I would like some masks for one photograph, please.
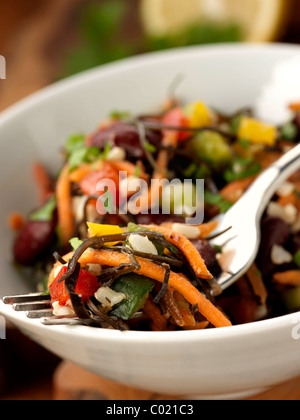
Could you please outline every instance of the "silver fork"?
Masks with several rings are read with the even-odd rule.
[[[259,248],[261,238],[260,229],[260,222],[263,214],[271,199],[282,184],[286,180],[300,168],[300,144],[288,152],[281,158],[261,174],[242,197],[227,213],[218,217],[219,223],[217,232],[225,232],[210,242],[214,245],[221,246],[223,250],[222,265],[224,272],[217,280],[223,290],[227,289],[239,278],[244,275],[255,261]]]
[[[41,322],[45,325],[67,325],[80,323],[80,321],[75,315],[69,316],[54,316],[50,296],[43,293],[30,293],[32,294],[19,295],[7,296],[2,299],[4,304],[11,305],[13,309],[17,312],[24,312],[28,318],[33,319],[41,319]]]

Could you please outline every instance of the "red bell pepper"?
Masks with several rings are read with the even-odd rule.
[[[80,270],[79,278],[75,290],[75,292],[82,297],[84,303],[88,298],[92,297],[99,288],[98,280],[95,276],[88,272],[83,270]],[[58,275],[50,286],[49,289],[52,303],[56,302],[58,301],[61,306],[65,306],[70,298],[65,287],[64,282],[59,283],[59,281],[67,271],[67,267],[62,267],[62,268]]]
[[[167,126],[188,128],[190,126],[190,122],[188,116],[185,115],[182,108],[178,107],[175,108],[167,112],[162,119],[162,124]],[[190,132],[178,132],[178,141],[183,141],[187,140],[190,136]]]

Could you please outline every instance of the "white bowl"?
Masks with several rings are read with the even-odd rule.
[[[164,101],[168,87],[178,74],[186,76],[177,93],[186,101],[202,100],[223,111],[231,112],[248,105],[253,106],[267,118],[271,120],[274,116],[274,103],[279,120],[289,99],[294,100],[296,85],[292,85],[290,77],[297,63],[296,57],[300,52],[300,47],[279,45],[242,45],[234,45],[181,49],[134,58],[93,70],[54,85],[26,99],[2,114],[0,118],[0,132],[1,152],[0,156],[1,224],[0,249],[0,296],[29,291],[30,287],[16,272],[11,263],[10,245],[12,238],[6,223],[8,213],[15,209],[25,212],[31,210],[36,203],[36,194],[31,177],[31,164],[37,160],[47,163],[50,169],[57,170],[61,164],[58,153],[67,136],[75,132],[90,132],[113,110],[127,110],[137,113],[156,110]],[[190,397],[198,395],[203,398],[238,395],[250,395],[300,375],[299,338],[300,314],[290,315],[276,319],[224,329],[190,332],[151,333],[147,332],[120,332],[108,330],[97,330],[86,327],[45,327],[38,321],[28,320],[24,314],[18,314],[0,301],[0,313],[20,328],[26,334],[52,352],[108,379],[149,391]],[[280,88],[287,80],[290,86],[285,89]]]

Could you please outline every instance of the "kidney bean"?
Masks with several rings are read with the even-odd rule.
[[[89,145],[98,147],[102,150],[107,142],[112,146],[116,146],[125,149],[131,158],[140,159],[145,159],[146,157],[143,147],[142,147],[138,130],[135,126],[127,124],[123,122],[117,122],[111,126],[106,129],[99,131],[91,137],[89,141]],[[146,137],[148,142],[157,148],[161,143],[161,135],[158,131],[146,130]]]
[[[200,254],[204,260],[207,267],[209,268],[213,266],[215,266],[214,265],[216,261],[216,257],[217,253],[215,249],[208,241],[202,240],[193,240],[191,241]]]
[[[274,217],[267,217],[262,220],[261,226],[261,242],[259,252],[258,251],[257,263],[261,272],[262,272],[263,277],[267,277],[273,274],[279,268],[271,260],[271,250],[274,245],[279,245],[283,246],[288,240],[290,235],[290,231],[288,226],[282,219]]]
[[[56,226],[56,222],[54,221],[47,222],[35,221],[28,221],[24,227],[15,240],[13,247],[13,253],[16,263],[26,266],[33,264],[41,255],[51,244],[55,236]]]
[[[190,242],[192,242],[204,260],[207,267],[211,273],[215,278],[219,277],[222,273],[222,270],[216,257],[217,256],[217,252],[216,250],[208,241],[204,240],[193,240]]]

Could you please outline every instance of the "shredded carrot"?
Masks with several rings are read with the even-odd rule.
[[[199,311],[211,324],[218,328],[224,327],[228,327],[232,325],[228,318],[203,295],[199,290],[195,288],[185,275],[178,273],[170,272],[169,287],[176,290],[192,305],[198,305]],[[130,264],[130,259],[127,255],[112,251],[104,250],[99,250],[87,249],[79,261],[84,267],[88,264],[98,264],[108,266],[116,267],[122,264]],[[163,283],[165,279],[165,270],[160,266],[147,260],[141,258],[137,258],[141,268],[135,271],[138,275],[143,275],[156,281]],[[72,252],[63,258],[66,262],[73,256]],[[54,273],[54,268],[49,278],[49,284],[53,281]]]
[[[149,179],[149,175],[145,174],[145,169],[141,163],[137,165],[134,164],[128,161],[111,161],[110,164],[114,167],[120,172],[127,172],[128,176],[132,176],[136,175],[137,169],[138,168],[139,169],[139,173],[138,177],[147,181]]]
[[[170,314],[174,320],[176,324],[180,327],[185,327],[189,326],[194,327],[196,324],[195,317],[191,312],[189,303],[181,296],[178,292],[167,289],[167,290],[162,300],[167,310]]]
[[[280,273],[277,273],[273,275],[273,280],[277,283],[286,286],[300,286],[300,270],[293,270],[284,272]]]
[[[279,198],[277,202],[280,206],[285,207],[288,205],[296,205],[297,199],[296,195],[293,193],[292,193],[285,196],[279,197]]]
[[[244,193],[250,186],[252,184],[256,177],[250,177],[250,178],[234,181],[223,188],[220,192],[220,193],[225,200],[230,202],[234,204],[241,198]]]
[[[282,156],[282,152],[274,151],[269,151],[269,149],[266,153],[266,151],[257,156],[257,160],[260,164],[263,170],[267,169],[268,167],[274,163]]]
[[[196,324],[195,316],[192,314],[191,310],[190,305],[183,296],[176,291],[174,291],[173,296],[176,303],[178,307],[180,313],[184,322],[184,326],[195,326]]]
[[[168,312],[175,322],[179,327],[184,327],[185,323],[182,316],[180,312],[177,304],[173,296],[174,292],[169,289],[168,288],[165,294],[162,299],[163,304],[164,304]]]
[[[294,192],[291,193],[286,196],[279,197],[278,201],[277,202],[280,206],[285,207],[289,205],[292,205],[297,208],[298,211],[300,211],[300,199],[298,195]]]
[[[70,178],[71,182],[76,183],[80,182],[88,175],[94,170],[102,170],[104,162],[100,160],[92,164],[83,164],[77,169],[70,173]],[[128,176],[134,176],[137,171],[137,166],[132,163],[128,161],[112,161],[108,163],[119,171],[127,172]],[[143,179],[147,181],[149,177],[145,172],[145,168],[141,164],[138,166],[139,170],[139,178]]]
[[[178,133],[177,133],[173,131],[166,131],[164,134],[162,141],[162,144],[164,148],[158,155],[157,162],[157,166],[158,172],[164,176],[164,177],[168,178],[167,168],[170,157],[170,151],[167,149],[171,147],[175,149],[178,143]]]
[[[54,193],[52,180],[49,175],[47,171],[43,165],[39,163],[35,163],[32,168],[34,177],[37,183],[39,190],[40,200],[41,204],[44,204],[49,198]]]
[[[182,235],[175,233],[171,230],[160,226],[152,225],[144,226],[153,231],[158,232],[164,235],[168,241],[180,249],[186,257],[193,269],[195,273],[199,278],[208,279],[214,278],[207,268],[204,260],[192,242]]]
[[[69,175],[69,167],[70,166],[66,165],[61,172],[57,184],[56,193],[57,197],[58,209],[58,217],[60,232],[61,237],[63,245],[66,245],[73,235],[75,229],[75,225],[72,207],[71,186]]]
[[[149,210],[153,207],[154,207],[159,203],[162,192],[163,186],[160,182],[166,179],[165,177],[155,173],[152,179],[152,185],[147,192],[139,197],[139,199],[138,208],[140,213],[144,212],[145,210]]]
[[[196,325],[194,326],[186,326],[182,328],[185,330],[201,330],[205,329],[209,326],[209,322],[205,321],[201,321],[203,322],[196,322]]]
[[[11,230],[12,229],[14,231],[19,231],[24,227],[25,221],[25,217],[21,214],[16,212],[11,214],[10,215],[8,219],[8,224]]]
[[[166,330],[167,326],[167,317],[163,315],[162,315],[160,310],[154,303],[152,299],[148,298],[144,306],[143,311],[146,316],[152,321],[152,329],[156,331],[162,331]]]
[[[198,226],[200,233],[200,239],[204,239],[206,238],[218,228],[219,222],[217,221],[212,221],[214,222],[204,223]]]
[[[259,299],[261,304],[264,305],[266,304],[268,297],[268,292],[263,280],[262,276],[257,267],[256,264],[253,264],[248,271],[246,275],[250,283],[253,290],[253,292]]]
[[[91,173],[92,169],[92,165],[90,164],[82,164],[80,167],[70,173],[69,177],[70,181],[74,183],[78,183],[82,181],[87,175]]]
[[[293,111],[300,111],[300,102],[296,102],[294,103],[293,103],[289,105],[289,109]]]

